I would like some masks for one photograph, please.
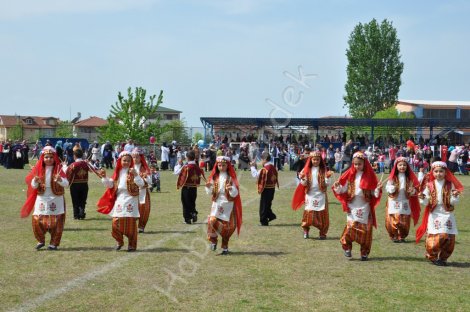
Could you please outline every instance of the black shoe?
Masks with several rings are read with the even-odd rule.
[[[195,223],[197,222],[197,213],[194,213],[192,216],[192,222]]]
[[[121,245],[117,245],[117,247],[116,245],[114,249],[117,251],[121,250],[122,246]]]
[[[136,250],[137,249],[128,248],[128,250],[126,251],[131,252],[135,252]]]
[[[401,240],[400,238],[400,243],[405,243],[406,242],[404,238],[402,238]]]
[[[261,221],[260,226],[269,226],[269,223],[267,222],[262,222]]]
[[[45,243],[38,243],[35,248],[38,250],[39,250],[45,246]]]
[[[138,231],[138,233],[144,233],[144,229],[143,228],[139,228]]]
[[[221,255],[228,255],[229,254],[229,250],[228,249],[224,249],[221,253]]]
[[[217,244],[215,244],[211,243],[210,249],[211,251],[215,251],[217,248]]]
[[[57,250],[58,248],[58,247],[53,245],[49,245],[48,248],[48,250]]]
[[[321,240],[325,240],[328,238],[325,236],[319,236],[319,238],[317,239]]]
[[[368,256],[367,255],[365,256],[361,256],[361,261],[368,261]]]
[[[393,239],[393,242],[395,243],[399,243],[402,242],[398,239]]]
[[[192,220],[186,220],[182,223],[187,224],[192,224],[191,221]]]
[[[447,266],[447,263],[444,261],[440,259],[436,259],[438,260],[433,261],[433,264],[437,266]]]
[[[353,256],[352,255],[351,250],[344,250],[344,256],[349,258]]]
[[[268,218],[268,222],[272,221],[277,219],[277,217],[274,213],[272,216]]]

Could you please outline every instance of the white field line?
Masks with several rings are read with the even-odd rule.
[[[130,260],[138,257],[145,253],[139,252],[128,254],[100,267],[94,269],[85,274],[78,277],[68,282],[62,287],[53,290],[28,301],[9,311],[29,311],[35,309],[44,303],[65,293],[72,289],[80,286],[94,279],[122,266]],[[182,235],[181,233],[174,233],[169,236],[161,239],[155,243],[142,249],[144,250],[156,248],[162,245],[166,241],[175,237]],[[193,228],[188,228],[188,232],[193,230]]]
[[[140,252],[131,253],[101,267],[95,269],[66,283],[63,287],[58,288],[39,296],[31,300],[24,302],[17,307],[8,311],[16,311],[20,312],[34,310],[45,302],[61,295],[94,279],[122,266],[130,260],[145,254]],[[142,249],[144,250],[156,248],[162,245],[166,241],[175,237],[182,235],[181,233],[175,233],[167,237],[161,239],[155,243]],[[259,197],[258,196],[248,200],[243,203],[244,206],[256,201]],[[281,186],[281,189],[288,187],[296,181],[292,181]],[[193,231],[194,227],[190,227],[185,231]]]

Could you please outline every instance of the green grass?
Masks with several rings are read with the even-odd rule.
[[[36,243],[31,228],[31,218],[20,219],[19,210],[25,198],[24,178],[28,170],[6,170],[2,167],[0,171],[1,183],[0,202],[2,239],[0,243],[0,292],[1,310],[70,311],[208,311],[213,309],[227,311],[341,311],[350,310],[383,311],[470,311],[470,198],[464,195],[456,210],[459,233],[454,253],[449,260],[450,266],[445,268],[431,265],[424,258],[424,243],[414,244],[411,236],[406,244],[393,244],[388,238],[384,225],[384,200],[378,210],[379,229],[375,230],[369,262],[359,262],[359,245],[353,244],[353,260],[344,259],[339,241],[346,217],[330,192],[330,228],[327,241],[303,240],[300,225],[302,211],[291,211],[290,202],[294,187],[294,172],[280,172],[281,189],[276,191],[273,209],[279,218],[268,227],[258,227],[258,208],[259,200],[254,181],[248,172],[238,172],[242,190],[244,224],[240,237],[233,235],[230,243],[231,255],[225,257],[209,251],[203,222],[210,208],[210,199],[200,187],[197,202],[201,223],[194,225],[183,225],[180,194],[175,187],[175,175],[162,171],[162,193],[152,193],[152,210],[145,234],[139,236],[137,253],[114,252],[115,241],[111,236],[111,222],[108,217],[95,212],[94,204],[105,189],[95,176],[91,177],[86,221],[77,221],[68,215],[60,248],[57,252],[33,249]],[[470,177],[459,177],[464,185],[470,190]],[[68,210],[72,210],[70,196],[67,189],[66,199]],[[317,236],[317,230],[312,227],[311,236]]]

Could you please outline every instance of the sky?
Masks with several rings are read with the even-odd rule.
[[[373,19],[392,21],[400,40],[401,60],[405,63],[399,99],[470,101],[470,1],[422,1],[298,0],[167,0],[22,0],[14,1],[0,0],[0,115],[54,116],[66,121],[72,119],[80,112],[83,119],[93,116],[106,118],[120,91],[126,94],[128,88],[143,87],[149,96],[163,91],[163,106],[181,111],[187,126],[201,127],[200,117],[292,117],[315,118],[327,116],[344,116],[348,113],[343,100],[347,61],[345,54],[350,33],[358,23],[367,23]]]

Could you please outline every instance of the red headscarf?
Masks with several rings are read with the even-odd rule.
[[[308,157],[304,167],[301,172],[309,181],[311,173],[311,169],[313,166],[311,161],[313,157],[319,157],[320,159],[319,168],[319,172],[326,173],[326,165],[322,157],[320,152],[315,151],[309,154],[311,155]],[[293,210],[298,210],[305,201],[305,195],[307,190],[305,186],[299,183],[295,191],[292,199],[291,206]]]
[[[353,161],[355,157],[364,160],[364,168],[359,187],[363,190],[368,190],[374,192],[377,187],[378,181],[374,171],[366,157],[363,152],[356,152],[353,156]],[[348,181],[348,183],[352,183],[355,179],[357,171],[352,163],[351,165],[342,175],[339,180],[340,185],[345,185]],[[379,198],[372,196],[370,200],[370,209],[373,223],[374,227],[377,227],[375,212],[376,207],[379,203],[381,198],[382,192],[379,193]],[[335,192],[334,187],[332,187],[335,197],[341,202],[344,212],[349,212],[348,201],[348,194],[347,192],[339,194]]]
[[[437,167],[441,167],[445,169],[445,181],[452,183],[455,189],[461,193],[463,192],[464,188],[461,183],[447,167],[446,163],[442,161],[435,161],[431,167],[431,171],[428,175],[428,184],[432,183],[436,180],[433,174],[432,175],[432,170]],[[430,205],[428,204],[425,209],[425,212],[420,227],[416,231],[416,243],[418,243],[427,230],[428,219],[430,212]]]
[[[145,172],[148,174],[150,173],[150,169],[147,163],[144,155],[142,150],[135,147],[131,154],[134,155],[134,154],[138,154],[140,158],[141,168],[140,172]]]
[[[20,211],[20,216],[23,218],[27,217],[30,214],[34,207],[38,192],[39,191],[31,186],[32,181],[36,176],[40,178],[44,178],[46,170],[45,169],[44,158],[45,154],[52,154],[54,159],[53,175],[60,174],[63,178],[65,175],[61,169],[61,162],[54,148],[47,146],[43,150],[40,157],[38,161],[32,169],[30,173],[26,176],[25,181],[27,185],[27,198],[25,202]]]
[[[238,191],[238,195],[234,198],[234,207],[236,219],[237,233],[239,235],[242,224],[242,204],[240,194],[240,189],[238,180],[234,169],[230,161],[230,158],[223,156],[216,157],[217,158],[210,175],[207,181],[210,182],[214,181],[214,178],[218,178],[220,172],[217,166],[219,162],[225,162],[227,165],[227,173],[231,178],[234,184]]]
[[[114,187],[112,188],[107,188],[105,192],[102,196],[97,202],[98,212],[104,214],[109,214],[113,209],[116,198],[116,192]],[[118,181],[122,167],[121,159],[126,156],[128,156],[132,159],[129,168],[129,169],[134,167],[134,163],[130,153],[125,151],[120,153],[119,157],[116,162],[116,166],[112,178],[113,181]]]
[[[399,162],[404,162],[407,167],[405,173],[407,179],[410,179],[417,192],[418,192],[420,188],[420,184],[418,179],[411,168],[405,157],[398,157],[395,161],[394,166],[388,178],[389,181],[394,182],[394,178],[398,178],[398,171],[397,166]],[[417,194],[409,198],[411,213],[415,226],[419,220],[420,210],[419,200]]]

